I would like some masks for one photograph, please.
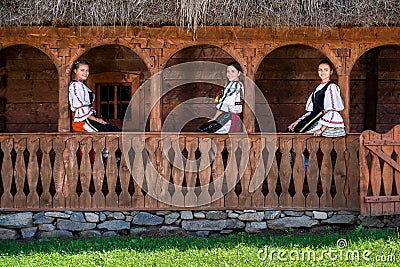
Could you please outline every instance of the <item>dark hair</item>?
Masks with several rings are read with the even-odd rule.
[[[70,80],[73,80],[74,76],[74,70],[76,70],[79,66],[80,65],[89,65],[89,62],[86,60],[80,59],[76,61],[75,61],[72,66],[71,68],[70,75]]]
[[[235,61],[233,63],[232,61],[229,65],[228,63],[228,66],[232,66],[236,69],[241,72],[243,72],[241,67],[239,63]]]
[[[321,60],[318,64],[318,66],[322,64],[327,64],[330,68],[331,71],[335,70],[333,69],[333,65],[329,60],[325,59]]]
[[[85,65],[89,65],[88,61],[79,59],[80,60],[75,61],[71,69],[71,72],[76,69],[77,69],[80,64]]]

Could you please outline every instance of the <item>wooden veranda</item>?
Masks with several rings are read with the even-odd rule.
[[[0,209],[5,210],[40,210],[91,209],[98,210],[235,209],[360,210],[360,205],[358,189],[360,176],[358,159],[359,135],[353,134],[337,139],[314,137],[310,135],[288,134],[265,135],[253,134],[216,135],[185,133],[180,135],[162,133],[130,134],[127,146],[121,134],[85,134],[59,133],[55,134],[4,134],[0,138],[1,194]]]

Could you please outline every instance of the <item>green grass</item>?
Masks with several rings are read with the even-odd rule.
[[[400,248],[399,233],[391,231],[370,231],[358,229],[356,231],[345,233],[336,233],[329,231],[318,234],[255,235],[237,234],[228,236],[203,238],[195,237],[168,237],[162,238],[138,237],[101,238],[82,240],[71,240],[49,239],[29,241],[6,241],[0,242],[0,266],[146,266],[284,266],[288,267],[303,266],[398,266],[400,262]],[[339,249],[337,243],[339,239],[348,243],[346,247]]]

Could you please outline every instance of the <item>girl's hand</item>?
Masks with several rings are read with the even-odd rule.
[[[289,128],[289,131],[293,132],[295,127],[300,121],[301,120],[296,120],[296,121],[289,125],[288,130]]]
[[[313,132],[314,136],[322,136],[322,134],[323,130],[321,129],[319,129]]]
[[[102,124],[106,124],[108,123],[101,118],[96,118],[96,121]]]

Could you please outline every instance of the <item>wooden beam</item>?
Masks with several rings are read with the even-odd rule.
[[[400,141],[398,140],[371,140],[367,141],[363,141],[365,142],[363,144],[367,146],[374,146],[389,145],[400,145]]]
[[[365,198],[365,202],[373,202],[377,203],[382,202],[400,202],[400,196],[366,196]]]
[[[376,147],[370,146],[364,146],[366,147],[372,152],[384,160],[395,169],[400,172],[400,164],[393,160],[390,156],[386,154],[382,151]]]

